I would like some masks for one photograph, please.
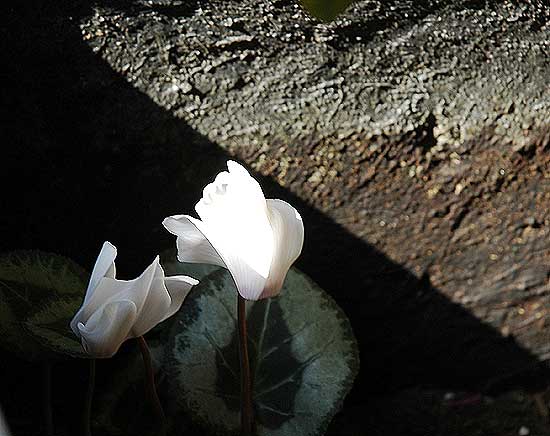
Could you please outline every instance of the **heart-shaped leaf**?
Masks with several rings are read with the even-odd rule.
[[[318,19],[323,21],[328,22],[333,20],[349,6],[354,0],[301,0],[306,10],[314,17]]]
[[[80,344],[69,328],[69,323],[83,301],[89,275],[79,266],[69,259],[55,254],[38,251],[15,251],[0,256],[0,343],[24,357],[31,360],[49,357],[60,357],[64,354],[85,357]]]
[[[247,303],[249,345],[254,384],[253,391],[258,436],[310,436],[322,434],[333,416],[338,411],[356,376],[359,364],[357,344],[347,317],[331,298],[306,276],[293,268],[288,274],[281,295],[276,298]],[[240,389],[238,343],[236,324],[237,293],[230,274],[223,269],[204,278],[191,293],[178,315],[173,327],[166,365],[173,387],[171,395],[198,423],[213,434],[224,435],[239,433],[240,418],[239,401]]]

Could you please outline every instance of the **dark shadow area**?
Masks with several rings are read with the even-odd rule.
[[[104,239],[112,242],[119,248],[118,266],[120,278],[130,278],[142,271],[158,252],[174,244],[173,238],[161,226],[162,219],[170,214],[191,212],[204,187],[223,167],[229,155],[130,85],[82,41],[78,20],[94,12],[85,1],[19,2],[4,7],[0,36],[2,47],[2,104],[7,113],[1,120],[2,146],[0,157],[2,195],[1,250],[37,248],[62,254],[91,269]],[[259,177],[268,197],[279,197],[293,204],[302,214],[306,227],[306,243],[298,265],[335,298],[351,319],[361,350],[361,371],[346,407],[362,407],[371,396],[410,386],[432,386],[452,389],[494,391],[513,385],[527,387],[547,376],[533,355],[447,299],[431,286],[429,277],[418,278],[272,180]],[[3,351],[0,358],[0,401],[12,426],[25,434],[29,422],[40,422],[39,399],[33,395],[38,378],[31,364],[23,363]],[[55,406],[73,421],[84,381],[83,365],[63,364],[57,372]]]

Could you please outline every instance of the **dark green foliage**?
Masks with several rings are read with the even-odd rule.
[[[36,251],[15,251],[0,256],[0,344],[29,360],[42,360],[52,358],[59,358],[65,355],[86,357],[79,342],[70,329],[69,323],[83,301],[88,280],[88,274],[79,266],[71,260],[58,255]]]

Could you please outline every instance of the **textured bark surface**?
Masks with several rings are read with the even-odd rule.
[[[415,1],[362,1],[335,22],[327,25],[311,21],[296,2],[255,0],[240,2],[211,0],[191,2],[141,1],[127,3],[123,7],[96,6],[95,15],[81,21],[83,39],[116,70],[155,101],[225,148],[239,148],[248,145],[260,150],[278,140],[289,146],[359,135],[363,141],[409,134],[429,134],[419,143],[433,160],[440,161],[468,139],[475,138],[488,126],[496,130],[491,137],[502,138],[518,147],[530,143],[538,128],[546,122],[549,106],[546,89],[548,73],[548,8],[534,2],[519,2],[431,0]],[[324,171],[342,170],[337,164],[342,153],[335,151],[333,157],[323,156],[334,163]],[[282,183],[284,179],[284,163],[278,172]],[[321,171],[317,177],[333,178]],[[256,166],[263,164],[257,155]]]

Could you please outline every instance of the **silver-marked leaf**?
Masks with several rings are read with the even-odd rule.
[[[357,345],[348,319],[332,299],[304,274],[295,269],[290,270],[280,297],[247,303],[247,312],[250,357],[254,383],[253,392],[257,431],[258,436],[311,436],[323,433],[351,387],[358,370],[359,360]],[[221,435],[238,434],[240,423],[239,399],[240,391],[238,344],[236,325],[237,292],[228,271],[220,270],[204,278],[190,295],[178,315],[172,331],[166,368],[172,383],[171,397],[210,433]]]
[[[171,249],[161,253],[161,264],[165,272],[165,276],[184,275],[192,277],[200,281],[205,277],[215,271],[220,270],[221,267],[207,264],[189,263],[182,263],[177,260],[176,251],[177,250]]]
[[[305,8],[311,15],[320,20],[327,22],[334,20],[337,16],[345,10],[349,5],[353,3],[353,0],[301,0]]]
[[[24,358],[32,360],[48,357],[60,357],[64,354],[83,356],[79,348],[79,344],[73,336],[68,323],[76,312],[83,300],[88,280],[88,274],[78,265],[69,259],[55,254],[34,250],[32,251],[16,251],[0,255],[0,343]]]

